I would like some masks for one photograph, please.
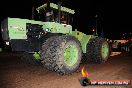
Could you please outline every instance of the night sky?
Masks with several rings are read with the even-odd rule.
[[[92,32],[91,30],[95,27],[96,21],[95,17],[96,13],[98,16],[97,21],[99,36],[101,33],[102,28],[104,30],[104,34],[106,38],[113,39],[120,38],[120,34],[132,32],[132,6],[130,0],[122,0],[114,2],[116,1],[114,0],[61,0],[62,1],[62,5],[69,8],[74,9],[76,12],[74,16],[74,21],[73,25],[75,29],[76,27],[78,30],[83,32],[87,34],[92,34]],[[22,18],[31,19],[32,6],[36,6],[35,7],[42,5],[47,1],[45,0],[7,0],[3,0],[5,1],[0,0],[0,23],[4,18],[9,17]],[[60,0],[49,0],[52,2],[56,3]]]

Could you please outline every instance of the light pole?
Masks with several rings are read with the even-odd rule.
[[[35,13],[34,9],[34,5],[32,8],[32,20],[34,20],[34,11]]]
[[[102,27],[101,36],[102,37],[104,38],[104,32]]]
[[[95,18],[96,22],[96,33],[94,34],[98,35],[97,26],[97,19],[98,15],[96,14],[95,16],[96,20]]]

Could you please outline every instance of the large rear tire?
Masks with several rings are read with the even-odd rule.
[[[80,64],[81,59],[82,55],[82,51],[81,48],[80,43],[75,37],[62,35],[63,36],[58,36],[52,37],[48,39],[44,43],[42,47],[41,56],[41,61],[42,63],[47,69],[57,72],[62,75],[68,74],[72,73],[77,70]]]

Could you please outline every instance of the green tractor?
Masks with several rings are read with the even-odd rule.
[[[77,28],[73,31],[72,27],[73,15],[75,11],[65,7],[62,7],[60,3],[58,4],[51,3],[47,3],[37,8],[36,9],[39,15],[39,18],[44,21],[38,21],[25,19],[15,18],[8,18],[3,21],[2,21],[1,25],[2,37],[4,41],[6,46],[11,46],[12,51],[19,52],[23,53],[22,57],[26,58],[31,61],[31,60],[41,64],[48,69],[59,73],[60,74],[68,74],[72,73],[77,70],[79,66],[82,61],[82,55],[86,55],[86,61],[90,60],[98,63],[105,62],[109,57],[109,45],[106,39],[93,35],[87,35],[81,32],[77,31]]]

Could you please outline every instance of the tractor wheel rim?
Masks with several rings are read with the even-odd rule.
[[[77,62],[78,58],[78,50],[76,46],[74,45],[68,45],[64,50],[64,61],[68,66],[72,66]]]
[[[101,52],[103,59],[108,59],[105,57],[108,57],[109,51],[109,47],[107,43],[103,43],[101,50]]]

